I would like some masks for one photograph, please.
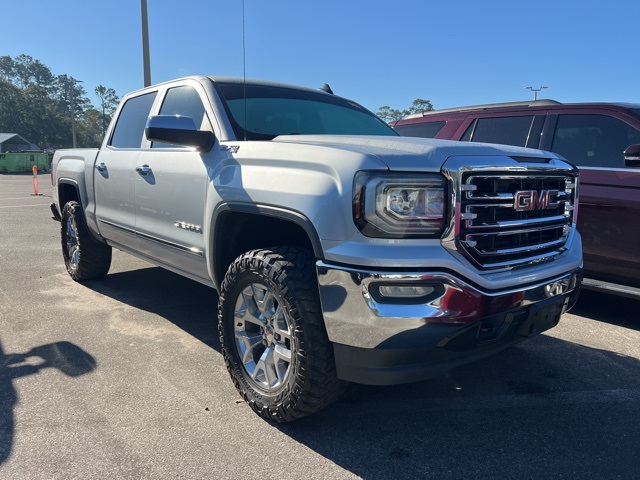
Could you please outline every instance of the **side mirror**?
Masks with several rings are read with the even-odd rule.
[[[640,144],[635,144],[628,147],[624,152],[624,158],[626,166],[640,166]]]
[[[197,130],[195,123],[192,118],[178,115],[160,115],[149,117],[145,127],[145,132],[146,138],[152,141],[156,141],[184,146],[196,147],[200,151],[208,151],[213,147],[215,140],[215,136],[212,132]]]

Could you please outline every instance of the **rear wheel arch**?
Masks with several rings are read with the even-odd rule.
[[[71,201],[75,201],[82,205],[82,201],[79,190],[79,187],[77,183],[71,180],[61,179],[58,184],[58,195],[59,205],[61,210],[64,208],[65,204]]]

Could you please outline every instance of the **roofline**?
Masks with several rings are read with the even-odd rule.
[[[10,139],[16,136],[18,136],[24,140],[26,140],[26,139],[17,133],[6,133],[2,132],[4,133],[0,133],[0,135],[5,135],[7,136],[6,139]]]
[[[410,115],[403,118],[403,120],[423,117],[428,115],[445,113],[456,112],[474,111],[478,110],[498,108],[521,107],[531,107],[555,105],[562,105],[561,102],[550,99],[540,99],[542,100],[530,101],[510,102],[478,105],[437,110],[434,110]]]
[[[286,88],[290,88],[329,95],[332,95],[318,88],[313,88],[279,82],[248,78],[217,76],[212,76],[194,75],[174,79],[144,87],[128,93],[122,97],[137,94],[152,89],[156,89],[165,85],[184,80],[195,80],[201,82],[209,80],[214,83],[229,83],[259,85]]]
[[[535,101],[509,102],[503,103],[485,104],[481,105],[461,107],[430,111],[406,116],[401,120],[408,120],[426,117],[432,115],[436,115],[450,113],[461,113],[485,110],[503,109],[523,107],[541,107],[559,105],[567,107],[612,107],[622,109],[640,109],[640,104],[624,102],[586,102],[564,103],[550,99],[542,99]]]
[[[36,145],[21,135],[17,133],[2,132],[4,133],[0,133],[0,135],[5,136],[6,136],[2,142],[3,143],[4,143],[16,137],[18,137],[22,140],[30,145]]]

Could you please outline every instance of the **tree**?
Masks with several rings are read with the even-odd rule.
[[[14,58],[14,67],[15,77],[17,81],[20,88],[25,88],[31,83],[32,73],[32,65],[34,61],[32,57],[28,55],[22,54]]]
[[[73,98],[78,147],[95,147],[101,143],[106,123],[117,106],[117,97],[114,90],[101,86],[100,91],[104,93],[99,110],[95,109],[88,98],[82,84],[69,75],[53,75],[49,67],[40,61],[24,54],[13,58],[9,56],[0,56],[0,131],[19,134],[45,149],[70,147],[72,143],[71,124],[71,99]]]
[[[403,111],[400,111],[396,109],[392,109],[391,107],[387,106],[382,106],[374,113],[384,121],[388,123],[402,118],[405,116]]]
[[[76,116],[80,116],[84,112],[84,108],[90,105],[90,101],[86,96],[86,91],[83,86],[79,83],[77,79],[67,75],[58,75],[55,82],[56,86],[55,94],[57,98],[66,108],[67,112],[70,112],[71,99],[71,95],[73,95],[73,100]]]
[[[71,130],[75,122],[76,139],[79,138],[77,134],[80,128],[80,123],[86,108],[92,108],[90,101],[86,96],[86,91],[79,81],[72,77],[67,75],[58,75],[56,79],[56,94],[58,101],[58,108],[61,116],[70,119]],[[84,146],[83,142],[76,144],[81,147]],[[73,135],[71,135],[72,143],[73,145]]]
[[[78,144],[88,148],[100,147],[104,136],[102,128],[103,117],[99,111],[91,106],[85,110],[83,116],[77,123],[77,130]]]
[[[428,100],[417,98],[408,109],[401,110],[393,109],[388,106],[382,106],[374,113],[387,123],[407,117],[407,115],[425,112],[434,110],[432,103]]]
[[[99,98],[102,115],[102,131],[104,136],[107,126],[110,121],[113,114],[117,108],[119,102],[119,98],[117,95],[115,90],[111,88],[107,88],[102,85],[98,85],[94,90],[95,94]]]
[[[23,123],[23,118],[26,107],[22,91],[17,87],[8,81],[1,79],[0,82],[0,132],[14,133],[19,131],[18,129]],[[26,137],[27,134],[22,135]]]
[[[50,68],[45,65],[38,60],[34,60],[29,67],[29,72],[34,84],[43,88],[50,89],[54,86],[55,82],[55,78],[50,69]]]
[[[409,114],[421,113],[434,110],[432,103],[428,100],[417,98],[413,102],[409,110]]]
[[[6,82],[12,83],[15,77],[15,63],[11,57],[12,56],[0,56],[0,74]]]

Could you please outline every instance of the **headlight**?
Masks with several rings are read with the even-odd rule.
[[[355,223],[364,235],[372,237],[394,238],[429,237],[434,238],[440,236],[444,230],[446,213],[445,179],[441,175],[409,174],[390,174],[378,172],[358,172],[355,176],[353,210]]]

